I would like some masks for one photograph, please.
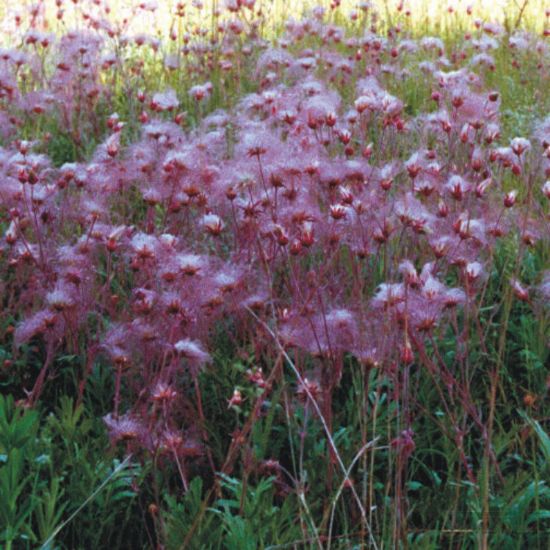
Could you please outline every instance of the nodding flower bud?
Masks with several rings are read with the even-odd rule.
[[[28,173],[28,183],[32,185],[36,184],[38,181],[38,177],[35,171],[31,169]]]
[[[415,163],[411,163],[407,165],[406,166],[409,175],[411,179],[415,179],[417,177],[421,170],[421,166]]]
[[[19,182],[23,184],[28,182],[29,176],[28,172],[24,169],[23,168],[18,171],[18,178]]]
[[[477,197],[480,198],[484,196],[487,189],[492,182],[492,178],[487,178],[483,180],[483,181],[476,185],[476,187],[475,192]]]
[[[349,189],[345,187],[341,187],[340,189],[340,193],[341,199],[344,204],[351,205],[353,202],[353,196]]]
[[[528,289],[522,286],[520,282],[516,279],[512,279],[511,281],[511,285],[515,295],[519,300],[524,301],[528,301],[529,299],[529,294]]]
[[[29,141],[25,140],[21,140],[18,144],[17,143],[19,152],[23,155],[26,155],[29,151],[31,145]]]
[[[409,365],[414,361],[414,354],[410,343],[407,338],[406,341],[404,345],[401,349],[401,360],[404,364]]]
[[[119,120],[119,115],[116,113],[111,114],[107,119],[107,126],[110,130],[114,129]]]
[[[302,251],[302,244],[300,240],[296,239],[292,242],[292,243],[290,247],[290,253],[295,256],[299,255]]]
[[[16,226],[14,222],[11,222],[9,227],[5,234],[6,243],[10,246],[12,246],[17,242],[18,234],[17,236]]]
[[[343,129],[338,132],[338,136],[342,144],[347,145],[350,143],[351,139],[351,135],[350,131],[346,129]]]
[[[459,93],[455,93],[457,94],[454,94],[451,101],[452,105],[455,109],[459,109],[464,103],[464,99]]]
[[[117,134],[113,134],[107,141],[106,146],[106,151],[109,157],[113,158],[118,155],[119,149],[119,138]]]
[[[303,225],[300,237],[300,241],[302,246],[309,247],[314,243],[314,235],[313,226],[311,222],[304,222]]]
[[[550,200],[550,180],[547,180],[542,187],[542,191],[546,198]]]
[[[289,242],[289,238],[283,227],[279,225],[277,225],[273,230],[273,234],[276,238],[277,242],[280,246],[286,246]]]
[[[112,158],[116,157],[118,154],[118,148],[115,143],[110,143],[107,147],[107,154]]]
[[[332,127],[336,124],[337,118],[336,114],[333,112],[328,112],[325,118],[326,125],[330,127]]]
[[[335,205],[330,205],[330,216],[335,220],[340,220],[346,217],[346,208],[342,205],[337,204]]]
[[[290,318],[290,312],[287,308],[283,308],[278,311],[278,317],[280,322],[283,323],[287,322]]]
[[[504,207],[509,208],[513,207],[516,202],[517,196],[517,190],[513,190],[505,194],[504,201]]]
[[[263,376],[262,368],[253,368],[246,371],[247,378],[250,382],[254,384],[260,388],[266,388],[267,384]]]
[[[499,93],[497,91],[493,91],[489,93],[488,97],[490,102],[495,102],[497,101],[499,97]]]
[[[370,159],[372,155],[373,151],[373,145],[374,144],[370,143],[366,146],[365,146],[362,152],[362,156],[367,159]]]
[[[388,191],[391,189],[393,181],[391,178],[385,178],[380,181],[380,186],[384,191]]]
[[[528,246],[534,246],[537,240],[536,236],[533,233],[528,230],[524,231],[521,236],[523,242]]]
[[[321,387],[319,385],[316,381],[311,381],[305,376],[301,382],[298,385],[296,392],[299,399],[305,402],[310,399],[316,400],[319,396]]]
[[[235,388],[233,392],[233,394],[230,400],[228,400],[228,408],[234,407],[235,406],[239,406],[242,404],[243,400],[241,392],[237,389]]]
[[[228,187],[225,193],[227,199],[231,201],[235,200],[237,196],[237,194],[233,187],[229,186],[231,187]]]

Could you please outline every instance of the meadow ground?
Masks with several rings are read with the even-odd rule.
[[[281,0],[173,1],[41,0],[0,5],[0,542],[3,548],[330,549],[548,549],[550,542],[549,202],[550,192],[550,9],[542,1],[288,2]]]

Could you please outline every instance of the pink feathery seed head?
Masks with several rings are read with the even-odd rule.
[[[213,85],[209,82],[201,85],[196,85],[192,87],[189,91],[189,95],[194,99],[199,102],[208,97],[213,89]]]
[[[111,414],[106,415],[103,420],[106,425],[112,445],[120,441],[131,442],[141,442],[145,440],[147,436],[147,429],[140,420],[128,413],[127,413],[117,418],[116,418]]]
[[[237,288],[242,281],[242,273],[239,268],[230,265],[226,265],[212,277],[211,282],[220,292],[225,294],[230,293],[237,289]]]
[[[209,213],[211,214],[206,214],[201,218],[201,223],[207,232],[213,236],[219,236],[224,228],[224,224],[221,218],[217,214]]]
[[[179,317],[182,322],[186,323],[189,321],[186,308],[185,303],[181,295],[175,291],[167,291],[160,294],[160,304],[163,310],[166,315]]]
[[[512,139],[510,143],[510,147],[516,156],[521,157],[525,151],[530,150],[531,146],[530,141],[525,138],[519,137],[515,137],[517,138]]]
[[[179,340],[174,344],[174,351],[177,356],[188,361],[191,367],[195,370],[203,366],[211,361],[211,357],[203,348],[200,342],[187,338]]]
[[[455,174],[450,177],[445,186],[455,200],[459,201],[463,199],[465,195],[470,189],[471,185],[460,176]]]
[[[445,291],[442,295],[445,307],[456,307],[457,305],[465,303],[466,299],[466,294],[462,289],[456,288],[452,288]]]
[[[417,270],[416,269],[411,261],[405,258],[399,265],[399,271],[403,276],[406,284],[413,287],[418,285],[420,281]]]
[[[156,343],[160,339],[160,335],[156,327],[143,318],[137,318],[132,321],[129,327],[130,333],[135,336],[138,341],[146,345],[147,344]]]
[[[169,403],[175,400],[178,395],[177,391],[173,389],[170,385],[164,382],[158,382],[152,390],[151,395],[153,401],[161,403]]]
[[[466,264],[464,271],[468,281],[472,283],[478,280],[483,274],[483,267],[481,263],[474,261],[475,262],[470,262]]]
[[[472,238],[482,243],[486,241],[486,224],[484,220],[479,218],[471,218],[469,211],[462,211],[453,224],[453,228],[460,238],[464,240]]]
[[[46,301],[54,310],[60,312],[68,310],[76,305],[76,301],[72,291],[63,282],[59,282],[54,290],[46,294]]]
[[[383,283],[378,287],[377,291],[372,300],[373,305],[377,306],[390,307],[403,301],[405,297],[405,290],[403,284],[399,283]]]
[[[414,181],[413,189],[415,193],[418,193],[426,197],[430,196],[436,188],[436,179],[427,174],[423,177],[417,178]]]
[[[147,315],[152,312],[153,308],[158,300],[158,295],[155,291],[143,288],[136,288],[132,290],[133,298],[133,309],[135,313],[142,315]]]
[[[191,276],[195,275],[201,271],[206,264],[205,258],[199,255],[189,253],[185,254],[178,254],[176,257],[176,261],[180,271],[187,276]]]
[[[18,347],[28,342],[34,337],[38,335],[44,335],[49,331],[51,331],[53,335],[59,327],[60,321],[56,312],[46,309],[38,312],[22,321],[15,330],[14,335],[14,343],[16,347]]]
[[[419,200],[414,197],[412,193],[408,192],[404,197],[395,203],[395,213],[399,219],[403,224],[412,228],[416,233],[421,234],[430,233],[432,230],[431,226],[433,217]]]
[[[179,105],[179,101],[176,94],[174,90],[169,89],[164,92],[154,94],[151,100],[151,109],[158,112],[162,112],[166,111],[171,112],[175,110]]]
[[[421,278],[423,279],[421,289],[422,295],[429,300],[436,300],[445,292],[446,288],[440,281],[438,281],[431,273]],[[423,271],[424,274],[424,268]]]
[[[489,145],[496,141],[500,138],[500,127],[495,123],[490,123],[485,125],[485,127],[483,131],[485,143]]]
[[[140,232],[135,234],[130,241],[130,245],[136,254],[141,260],[146,259],[155,258],[158,248],[158,239],[154,236]]]

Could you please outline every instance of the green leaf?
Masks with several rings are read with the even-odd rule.
[[[528,525],[534,522],[542,520],[546,520],[550,519],[550,510],[539,510],[532,512],[529,516],[527,520]]]

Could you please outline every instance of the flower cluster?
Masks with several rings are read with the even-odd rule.
[[[117,382],[114,410],[105,420],[113,439],[164,451],[178,458],[203,455],[206,434],[194,423],[202,414],[196,379],[215,358],[214,336],[222,321],[238,345],[254,345],[259,357],[276,357],[279,344],[295,351],[304,380],[294,388],[297,402],[306,400],[303,384],[314,379],[315,393],[325,405],[341,378],[345,357],[353,357],[367,368],[393,369],[397,363],[408,365],[450,329],[459,331],[463,309],[469,319],[482,307],[496,248],[505,239],[517,240],[519,254],[547,238],[550,165],[550,125],[548,119],[539,121],[530,136],[502,140],[500,94],[484,83],[496,64],[491,53],[498,48],[539,49],[543,76],[548,84],[549,48],[541,39],[518,33],[508,38],[490,25],[480,26],[466,42],[462,56],[451,55],[437,37],[418,40],[394,32],[382,37],[375,25],[362,36],[350,38],[319,11],[301,21],[291,20],[275,45],[259,40],[257,19],[247,17],[255,2],[229,1],[212,40],[187,37],[165,65],[166,72],[179,71],[187,59],[191,84],[152,87],[137,59],[125,54],[132,45],[163,53],[163,45],[145,36],[131,36],[90,15],[90,30],[69,32],[57,40],[30,27],[22,48],[0,51],[0,129],[7,142],[0,150],[1,273],[4,305],[17,317],[14,346],[42,340],[49,357],[67,348],[109,362]],[[49,140],[23,141],[21,131],[29,120],[56,120],[81,152],[88,129],[102,141],[93,152],[57,166],[45,153]],[[109,79],[115,81],[119,72],[134,76],[139,85],[129,91],[127,115],[111,114],[103,127],[96,118],[112,100]],[[256,90],[236,96],[231,108],[212,110],[213,102],[245,66],[256,79]],[[422,78],[426,96],[423,110],[408,109],[398,82]],[[515,278],[508,283],[521,300],[530,302],[528,286]],[[394,444],[414,452],[413,431],[406,429]],[[224,73],[222,81],[210,82],[200,60]],[[533,294],[548,298],[548,272]],[[271,327],[279,340],[274,341],[254,320]],[[49,50],[56,63],[51,67],[45,65]],[[121,409],[121,386],[127,397]],[[118,41],[111,50],[107,38]]]

